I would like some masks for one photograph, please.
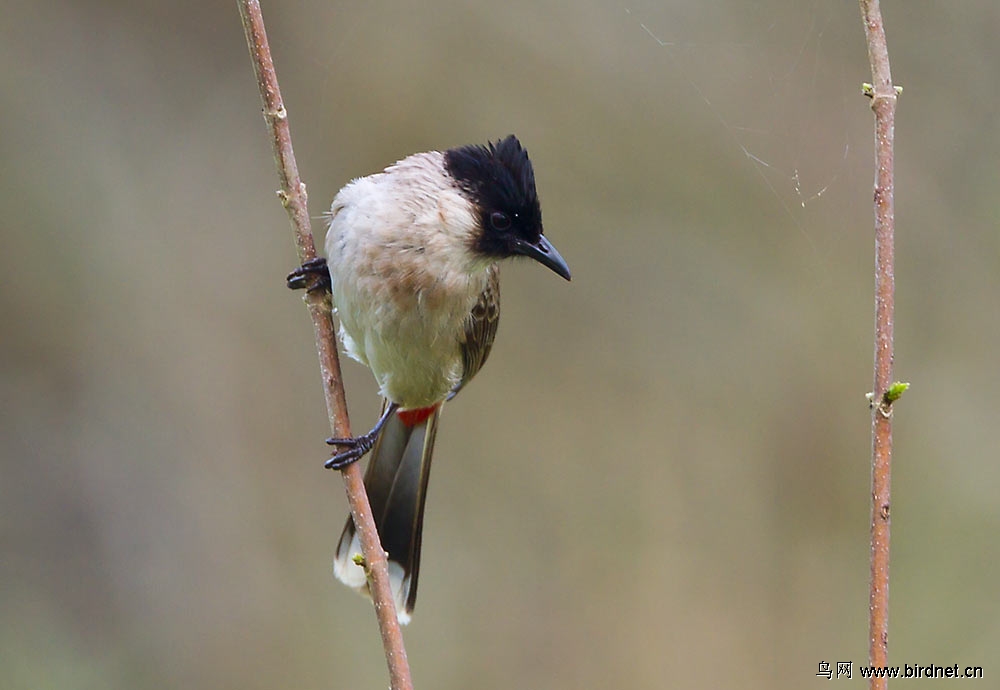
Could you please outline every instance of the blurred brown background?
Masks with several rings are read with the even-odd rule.
[[[872,380],[872,116],[859,88],[870,76],[858,6],[840,2],[335,3],[300,0],[263,6],[299,160],[317,217],[341,185],[410,153],[519,134],[535,161],[548,234],[573,268],[572,284],[528,263],[504,267],[504,319],[490,364],[444,415],[427,512],[420,600],[405,638],[418,688],[798,688],[816,681],[817,662],[866,660],[869,415],[864,396]],[[0,196],[2,200],[0,388],[0,686],[7,688],[379,688],[388,684],[370,605],[332,580],[331,557],[347,508],[339,478],[322,469],[327,431],[309,320],[298,298],[282,285],[295,260],[235,3],[5,1],[0,24]],[[989,686],[1000,641],[1000,453],[998,114],[1000,6],[990,1],[885,4],[894,79],[904,87],[897,123],[897,378],[914,384],[897,409],[890,659],[896,663],[985,665]],[[349,399],[359,429],[373,421],[378,406],[368,371],[345,362]]]

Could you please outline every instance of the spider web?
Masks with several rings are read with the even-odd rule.
[[[634,22],[639,37],[656,45],[697,102],[718,125],[796,226],[803,209],[817,202],[840,183],[848,170],[851,145],[845,98],[857,95],[857,87],[845,74],[840,22],[847,16],[856,23],[856,17],[839,4],[818,0],[791,9],[778,3],[763,3],[746,8],[747,16],[733,17],[731,3],[699,4],[697,14],[683,8],[639,7],[633,5],[623,9],[628,20]],[[689,40],[692,35],[708,40]]]

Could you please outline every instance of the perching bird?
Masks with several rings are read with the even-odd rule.
[[[377,174],[353,180],[340,191],[332,203],[325,246],[327,259],[314,261],[289,275],[290,287],[305,287],[309,273],[328,280],[346,354],[371,368],[384,401],[382,415],[371,432],[351,439],[330,439],[330,444],[347,448],[331,458],[326,467],[342,468],[372,450],[365,482],[382,545],[388,554],[390,579],[400,622],[408,622],[416,597],[424,505],[434,440],[442,404],[456,394],[481,368],[491,349],[499,318],[499,260],[520,255],[535,259],[569,281],[569,267],[544,235],[531,161],[515,135],[485,146],[470,146],[411,155]],[[335,556],[334,572],[346,585],[367,592],[365,571],[351,559],[361,551],[353,521],[349,516]]]

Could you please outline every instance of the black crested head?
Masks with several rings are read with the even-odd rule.
[[[467,146],[449,150],[444,154],[446,170],[472,202],[478,215],[480,233],[472,241],[472,251],[482,256],[497,259],[519,255],[534,259],[569,281],[570,273],[567,264],[543,234],[540,207],[535,186],[533,168],[527,153],[513,134],[487,146]]]
[[[476,205],[482,231],[475,241],[474,250],[491,257],[504,258],[522,253],[515,248],[518,243],[537,243],[542,234],[541,210],[535,186],[533,167],[526,151],[514,134],[487,146],[471,145],[448,150],[445,154],[445,167],[458,185]]]

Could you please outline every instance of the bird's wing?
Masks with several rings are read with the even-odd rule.
[[[464,329],[464,339],[461,344],[463,371],[461,380],[448,397],[452,398],[480,370],[489,355],[498,327],[500,308],[499,273],[497,266],[491,266],[488,270],[488,282],[465,322]]]

